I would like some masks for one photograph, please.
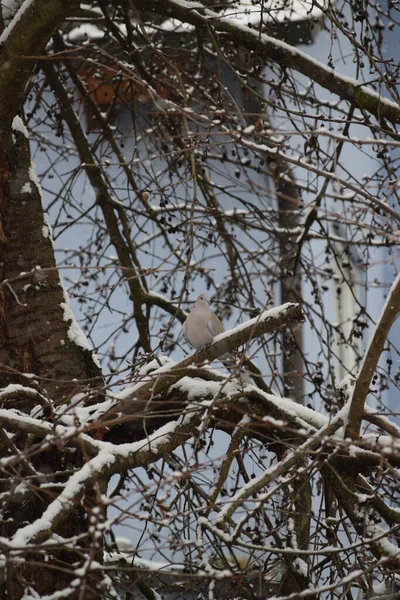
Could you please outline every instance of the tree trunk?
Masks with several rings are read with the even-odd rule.
[[[72,15],[80,3],[74,2],[39,0],[23,7],[4,33],[0,56],[0,351],[0,387],[12,385],[10,399],[3,400],[3,406],[30,414],[41,397],[46,416],[50,417],[54,406],[68,401],[77,392],[87,391],[88,401],[94,400],[102,384],[100,367],[95,362],[89,345],[75,321],[57,271],[49,226],[43,212],[40,189],[30,157],[28,134],[17,112],[21,111],[27,83],[36,65],[29,55],[40,55],[52,34],[68,15]],[[34,522],[63,488],[71,470],[83,466],[85,458],[80,451],[68,454],[55,445],[45,448],[35,439],[22,433],[12,436],[0,428],[0,457],[15,456],[14,461],[3,465],[0,485],[3,492],[1,510],[1,535],[10,538],[22,527]],[[6,566],[4,579],[0,582],[0,597],[16,600],[29,592],[44,595],[67,589],[76,576],[72,566],[80,567],[89,555],[99,560],[99,548],[93,550],[87,535],[89,514],[97,495],[96,489],[88,488],[83,504],[76,507],[73,517],[52,533],[68,538],[79,536],[79,543],[74,541],[69,550],[60,551],[54,546],[44,554],[22,547],[5,546]],[[97,576],[85,579],[76,593],[72,587],[70,598],[77,596],[85,589],[85,599],[102,597],[96,592]],[[14,384],[36,389],[41,395],[32,393]],[[22,492],[15,490],[20,484]]]

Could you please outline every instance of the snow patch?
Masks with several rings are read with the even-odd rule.
[[[47,213],[43,213],[43,218],[44,224],[42,228],[42,234],[45,239],[50,239],[51,243],[53,240],[52,228],[49,222],[48,215]]]
[[[60,280],[60,285],[63,291],[64,301],[60,305],[63,311],[63,320],[70,323],[68,331],[68,336],[69,340],[85,350],[91,351],[93,361],[97,367],[101,368],[100,362],[97,356],[93,351],[93,348],[85,334],[83,332],[78,323],[72,310],[68,293],[61,281]]]
[[[18,10],[4,30],[0,36],[0,44],[4,44],[7,40],[11,34],[13,30],[21,18],[24,14],[34,2],[36,0],[24,0],[24,1]],[[12,9],[18,5],[13,3],[8,2],[7,8]],[[1,4],[4,5],[4,0],[3,0]]]
[[[20,116],[16,115],[13,120],[12,125],[12,129],[13,131],[17,131],[24,135],[26,139],[29,139],[29,133]]]
[[[20,192],[21,194],[28,193],[32,193],[31,183],[30,182],[26,182],[21,188]]]
[[[41,199],[43,198],[41,186],[37,177],[35,165],[33,161],[31,161],[31,165],[29,169],[29,178],[31,182],[35,185],[39,193]]]
[[[182,22],[174,18],[170,18],[162,23],[162,31],[169,31],[177,33],[191,33],[195,31],[195,26],[185,22]]]
[[[103,30],[96,26],[91,24],[83,24],[76,27],[69,32],[68,37],[68,41],[77,41],[81,40],[85,38],[92,40],[98,40],[104,38],[105,34]]]
[[[202,379],[194,377],[189,377],[185,376],[172,386],[173,389],[178,389],[187,396],[188,401],[198,401],[202,398],[210,395],[214,397],[218,396],[221,392],[221,382],[213,381],[205,381]],[[234,381],[227,382],[223,382],[223,392],[228,396],[237,392],[240,388],[238,382]]]

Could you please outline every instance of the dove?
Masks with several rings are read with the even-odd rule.
[[[211,343],[215,336],[225,331],[224,327],[218,317],[209,309],[210,299],[207,294],[203,293],[198,297],[194,307],[188,315],[183,327],[183,332],[186,339],[191,346],[197,350]]]
[[[193,348],[197,350],[212,343],[213,338],[226,330],[218,317],[210,308],[210,298],[206,293],[202,293],[198,297],[194,307],[187,317],[183,325],[183,334],[187,341]],[[228,352],[219,358],[224,364],[228,368],[236,367],[236,362],[234,356]],[[246,375],[241,374],[239,369],[239,377],[243,384],[251,383],[250,378]]]

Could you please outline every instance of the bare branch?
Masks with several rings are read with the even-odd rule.
[[[400,310],[400,273],[393,283],[384,306],[376,324],[358,374],[356,380],[355,385],[351,393],[349,415],[345,433],[347,437],[358,438],[360,434],[361,421],[363,417],[365,400],[369,392],[371,380],[375,372],[384,347],[385,342],[392,326]]]
[[[292,68],[306,76],[328,90],[344,99],[355,103],[358,108],[365,110],[376,117],[378,121],[385,119],[393,123],[400,123],[400,109],[398,104],[384,98],[379,94],[352,78],[341,75],[297,48],[277,39],[238,23],[207,8],[202,3],[185,0],[168,0],[167,3],[161,0],[135,0],[136,7],[146,10],[154,10],[161,14],[168,14],[184,22],[190,23],[201,28],[208,27],[223,35],[224,39],[255,52],[266,60],[272,60],[284,67]]]

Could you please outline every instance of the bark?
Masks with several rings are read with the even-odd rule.
[[[93,361],[91,352],[75,343],[70,320],[66,320],[64,294],[55,262],[50,230],[44,218],[40,192],[31,165],[28,139],[20,131],[14,131],[15,142],[10,153],[10,173],[6,209],[3,215],[3,231],[7,241],[2,246],[0,301],[0,384],[23,382],[23,373],[34,373],[40,390],[55,402],[67,401],[70,395],[78,390],[78,380],[83,379],[99,383],[100,370]]]
[[[8,187],[12,168],[11,163],[12,142],[11,127],[14,117],[22,107],[25,95],[26,85],[34,70],[36,61],[33,57],[43,53],[46,45],[52,34],[68,15],[73,15],[80,3],[74,0],[67,3],[62,0],[38,0],[33,2],[23,11],[18,11],[15,17],[1,35],[0,42],[0,244],[7,242],[2,223],[7,206]]]
[[[42,392],[45,403],[49,402],[47,409],[51,411],[51,403],[64,402],[83,387],[97,388],[101,385],[100,370],[93,361],[92,352],[78,341],[82,339],[65,306],[66,301],[55,262],[49,227],[44,219],[40,188],[31,164],[29,142],[21,120],[16,115],[21,111],[28,81],[34,70],[37,56],[42,54],[50,37],[67,16],[73,15],[80,3],[49,0],[37,0],[21,9],[3,33],[0,54],[0,360],[0,386],[26,382],[28,373],[30,384]],[[31,460],[24,453],[38,442],[36,438],[24,433],[11,436],[1,428],[0,433],[0,456],[16,455],[20,460],[17,466],[2,466],[1,491],[5,493],[1,509],[2,536],[9,537],[22,527],[38,519],[64,486],[66,468],[77,468],[85,462],[82,453],[65,454],[56,446],[38,454]],[[44,555],[24,548],[12,550],[6,543],[3,551],[6,557],[5,576],[0,585],[0,596],[18,600],[29,591],[42,595],[67,589],[75,575],[72,565],[81,565],[87,556],[83,550],[88,545],[93,558],[100,551],[89,543],[87,535],[89,514],[98,493],[95,482],[85,489],[84,503],[72,508],[72,518],[57,529],[57,533],[68,538],[79,534],[81,546],[50,550]],[[34,395],[17,394],[11,406],[27,413],[38,403]],[[98,598],[97,577],[81,579],[82,588],[88,587],[84,598]],[[26,480],[26,489],[22,496],[14,491],[20,480]],[[81,592],[72,590],[71,599]],[[46,483],[45,489],[40,489],[40,482]]]
[[[290,169],[280,158],[276,165],[276,173],[277,179],[276,186],[279,210],[279,221],[280,231],[285,229],[286,233],[279,233],[281,280],[280,278],[281,296],[281,302],[301,302],[302,296],[302,286],[300,270],[294,271],[292,262],[296,252],[296,234],[291,233],[299,226],[298,203],[298,190]],[[282,335],[282,355],[284,378],[284,394],[302,404],[304,403],[304,385],[302,376],[304,365],[302,354],[303,350],[303,333],[300,325],[292,327],[286,327]]]
[[[76,345],[72,340],[70,324],[60,306],[65,301],[57,272],[49,231],[44,221],[40,192],[31,168],[28,140],[22,132],[12,130],[13,121],[23,102],[26,85],[35,67],[35,58],[42,53],[50,37],[63,20],[77,10],[78,2],[39,0],[18,13],[3,33],[0,57],[0,247],[1,254],[0,273],[0,351],[0,385],[18,381],[21,373],[33,373],[39,377],[38,387],[49,394],[55,401],[63,400],[77,389],[76,379],[90,379],[99,375],[99,370],[93,362],[90,352]]]
[[[75,343],[71,320],[67,319],[64,311],[65,299],[55,262],[49,227],[44,219],[40,191],[31,166],[28,138],[21,131],[13,131],[14,144],[9,154],[9,177],[6,209],[3,213],[3,230],[6,240],[2,245],[0,297],[0,385],[26,382],[25,373],[35,374],[34,380],[29,380],[42,392],[44,401],[50,412],[53,403],[65,402],[76,392],[88,387],[93,389],[92,395],[98,396],[97,386],[102,385],[100,370],[93,361],[91,351]],[[40,452],[31,462],[24,458],[18,468],[3,468],[1,490],[6,493],[7,500],[2,504],[1,535],[8,538],[22,526],[39,518],[53,498],[57,496],[65,481],[64,470],[81,466],[85,462],[81,452],[61,452],[56,445],[49,450]],[[0,592],[15,600],[22,597],[30,586],[39,594],[47,594],[67,588],[75,576],[71,564],[82,564],[84,554],[78,549],[64,549],[48,552],[45,562],[42,555],[33,552],[25,554],[23,563],[15,565],[11,553],[6,552],[6,576]],[[95,481],[86,490],[85,502],[73,508],[73,517],[50,532],[56,532],[66,538],[80,535],[83,546],[89,545],[86,536],[91,507],[97,495],[97,485]],[[32,436],[21,434],[10,439],[5,430],[0,430],[0,452],[1,456],[21,455],[38,441]],[[37,397],[20,393],[13,400],[12,407],[28,413],[37,403]],[[22,499],[15,491],[16,483],[29,476],[34,477]],[[96,581],[88,579],[88,590],[85,598],[97,598]],[[46,490],[40,491],[37,473],[46,484]]]

